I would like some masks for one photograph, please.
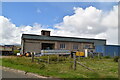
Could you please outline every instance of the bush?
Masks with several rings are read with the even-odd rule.
[[[114,62],[118,62],[118,60],[120,57],[116,56],[114,58]]]
[[[48,58],[48,56],[40,56],[40,59],[45,60],[49,59]]]
[[[49,55],[50,62],[51,61],[58,61],[58,55]],[[45,56],[41,56],[40,59],[47,61],[48,60],[48,56],[46,54]],[[66,56],[59,56],[59,61],[64,61],[68,59],[64,57]]]
[[[56,55],[50,55],[49,59],[50,57],[50,61],[57,61],[58,60]]]
[[[105,59],[110,59],[112,57],[108,56],[104,56]]]
[[[16,54],[21,52],[19,50],[14,50],[14,55],[18,55]]]
[[[51,55],[50,57],[50,61],[58,61],[59,58],[59,61],[65,61],[65,56],[59,56],[58,58],[58,55]]]

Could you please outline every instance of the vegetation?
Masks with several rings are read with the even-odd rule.
[[[118,60],[120,57],[119,56],[115,56],[114,58],[114,62],[118,62]]]
[[[112,58],[109,56],[104,56],[103,58],[108,59]]]
[[[14,55],[17,55],[17,53],[20,53],[20,50],[14,50]]]
[[[49,58],[50,61],[53,62],[59,62],[57,61],[62,62],[68,61],[68,59],[71,59],[64,56],[52,55],[50,55]],[[48,56],[43,56],[39,57],[39,58],[45,61],[49,60],[48,59]]]
[[[114,62],[112,58],[108,59],[102,58],[103,59],[94,58],[96,59],[88,58],[77,58],[78,61],[90,68],[94,70],[95,72],[89,70],[85,68],[80,65],[77,64],[77,70],[74,71],[72,68],[72,65],[73,63],[69,61],[73,61],[73,59],[70,59],[68,56],[67,58],[60,56],[59,58],[59,62],[57,62],[57,58],[54,57],[56,56],[50,56],[49,55],[50,59],[50,64],[46,63],[47,62],[47,57],[49,56],[41,56],[42,57],[36,57],[38,58],[46,61],[46,62],[40,62],[40,64],[37,63],[37,60],[34,60],[36,61],[32,63],[31,61],[31,57],[11,57],[3,58],[2,61],[2,66],[10,67],[13,68],[23,70],[29,72],[31,72],[39,74],[45,76],[51,76],[57,78],[67,78],[65,79],[70,78],[117,78],[118,72],[118,63]]]

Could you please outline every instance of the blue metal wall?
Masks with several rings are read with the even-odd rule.
[[[97,45],[96,47],[95,45],[95,52],[98,52],[103,53],[104,56],[109,56],[113,57],[116,56],[120,56],[119,53],[120,55],[120,46],[116,45],[104,45],[106,46],[101,45]]]
[[[101,45],[96,45],[95,48],[95,52],[103,53],[103,56],[105,56],[105,46]]]

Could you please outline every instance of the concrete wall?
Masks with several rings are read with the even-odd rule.
[[[25,40],[23,44],[22,43],[23,47],[23,51],[24,49],[23,53],[30,52],[40,53],[41,49],[41,44],[44,43],[57,43],[54,41],[49,41],[35,40]],[[57,49],[56,46],[55,49]]]
[[[70,42],[56,41],[52,41],[38,40],[22,40],[22,44],[23,48],[22,50],[24,50],[23,53],[28,52],[33,52],[40,53],[41,49],[41,44],[44,43],[54,43],[55,44],[55,48],[53,48],[57,50],[61,49],[60,46],[60,44],[65,44],[66,47],[63,49],[67,50],[76,51],[78,50],[83,51],[85,45],[90,45],[90,48],[94,48],[94,44],[92,43],[84,43],[80,42],[82,43],[74,42]],[[73,45],[78,45],[78,49],[74,50],[76,49],[73,49]]]
[[[35,42],[31,43],[30,42],[26,42],[25,44],[25,48],[24,46],[25,50],[24,48],[25,52],[33,52],[40,53],[40,47],[41,47],[39,42]]]

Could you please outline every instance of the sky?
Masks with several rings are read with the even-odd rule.
[[[112,9],[113,5],[117,5],[117,3],[115,3],[111,2],[111,3],[106,2],[100,3],[102,2],[93,2],[95,3],[89,2],[91,3],[85,2],[66,2],[68,3],[64,2],[60,3],[61,2],[49,2],[51,3],[43,2],[16,2],[17,3],[13,2],[14,3],[7,2],[9,3],[4,3],[2,4],[3,12],[2,10],[3,16],[10,18],[12,22],[18,26],[25,25],[33,25],[33,23],[39,23],[43,25],[53,25],[57,23],[62,22],[62,18],[67,15],[71,15],[75,13],[74,12],[73,7],[82,7],[84,9],[87,7],[92,6],[98,8],[96,9],[101,9],[105,11],[108,11]]]
[[[118,44],[118,25],[118,6],[117,8],[118,3],[116,2],[3,2],[2,5],[2,16],[0,16],[0,25],[0,33],[2,37],[2,39],[0,42],[0,44],[20,44],[21,42],[21,35],[24,33],[31,34],[35,34],[40,35],[40,31],[43,29],[46,29],[51,31],[53,36],[66,36],[73,37],[88,38],[103,39],[107,39],[107,44]]]

